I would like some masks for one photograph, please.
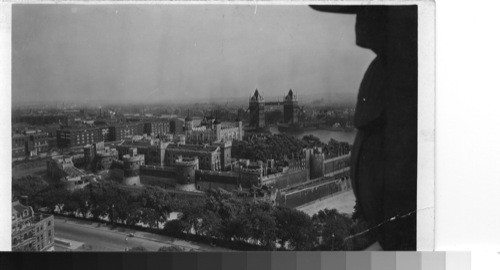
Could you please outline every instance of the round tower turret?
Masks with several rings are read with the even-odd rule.
[[[190,158],[184,157],[179,157],[175,162],[174,166],[176,167],[177,176],[177,180],[176,189],[188,191],[192,191],[196,190],[195,185],[195,173],[199,168],[199,161],[197,157]]]
[[[135,185],[139,186],[141,185],[140,178],[140,166],[145,164],[144,163],[144,155],[138,155],[134,156],[126,155],[123,158],[123,173],[124,171],[123,180],[123,184],[128,185]]]

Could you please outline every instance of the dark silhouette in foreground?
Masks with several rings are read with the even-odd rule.
[[[376,55],[365,74],[359,89],[354,124],[358,131],[352,153],[351,177],[359,213],[373,226],[378,226],[378,241],[384,250],[416,250],[416,227],[417,165],[417,105],[418,89],[417,74],[418,70],[417,51],[417,6],[312,6],[313,9],[326,12],[356,14],[356,44],[361,47],[371,49]]]

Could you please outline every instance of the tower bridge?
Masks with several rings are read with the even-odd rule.
[[[283,101],[270,101],[266,102],[263,96],[259,92],[257,88],[253,95],[249,99],[250,122],[250,126],[257,128],[262,128],[266,126],[265,121],[265,110],[266,106],[283,106],[283,110],[284,114],[283,123],[291,125],[298,124],[298,115],[300,109],[298,105],[298,99],[291,88],[286,96],[284,96]]]

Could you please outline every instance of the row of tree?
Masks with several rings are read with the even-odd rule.
[[[305,135],[302,139],[298,139],[290,135],[284,134],[262,134],[260,135],[251,137],[251,136],[246,137],[244,141],[233,141],[232,150],[232,156],[236,158],[242,158],[254,160],[260,160],[264,161],[270,159],[274,159],[278,161],[283,160],[285,156],[289,158],[303,158],[304,154],[303,149],[317,147],[321,147],[327,158],[347,154],[350,150],[350,145],[346,142],[339,142],[333,139],[332,139],[327,143],[322,142],[320,139],[312,135]]]
[[[207,192],[206,196],[180,199],[172,197],[166,190],[156,187],[148,187],[141,189],[124,187],[113,182],[103,182],[89,185],[83,189],[72,192],[52,186],[41,186],[37,188],[17,190],[17,185],[13,194],[28,194],[28,203],[36,209],[43,208],[71,216],[77,216],[97,220],[106,220],[111,223],[135,226],[142,223],[150,228],[159,230],[168,235],[180,237],[191,235],[227,242],[236,242],[245,245],[257,246],[263,249],[272,250],[276,249],[297,250],[341,250],[362,248],[371,241],[365,236],[356,239],[356,242],[345,242],[345,238],[366,228],[363,223],[335,210],[323,210],[311,217],[304,213],[287,207],[275,206],[266,202],[255,200],[242,200],[223,190],[214,190]],[[168,220],[169,215],[173,212],[181,212],[179,219]]]
[[[242,141],[233,141],[232,150],[232,156],[238,158],[242,158],[254,160],[263,160],[274,159],[278,161],[283,160],[285,156],[289,158],[295,158],[304,157],[303,149],[307,146],[304,141],[297,139],[292,136],[284,134],[262,134],[250,137],[250,135]]]
[[[306,143],[306,147],[310,148],[317,147],[321,147],[323,152],[326,158],[329,158],[347,154],[351,151],[351,145],[346,142],[339,142],[331,138],[327,144],[322,142],[320,139],[312,135],[306,135],[302,137],[302,141]]]

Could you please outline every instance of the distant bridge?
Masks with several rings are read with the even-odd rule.
[[[265,106],[281,106],[285,103],[282,101],[272,101],[268,102],[265,102]]]

